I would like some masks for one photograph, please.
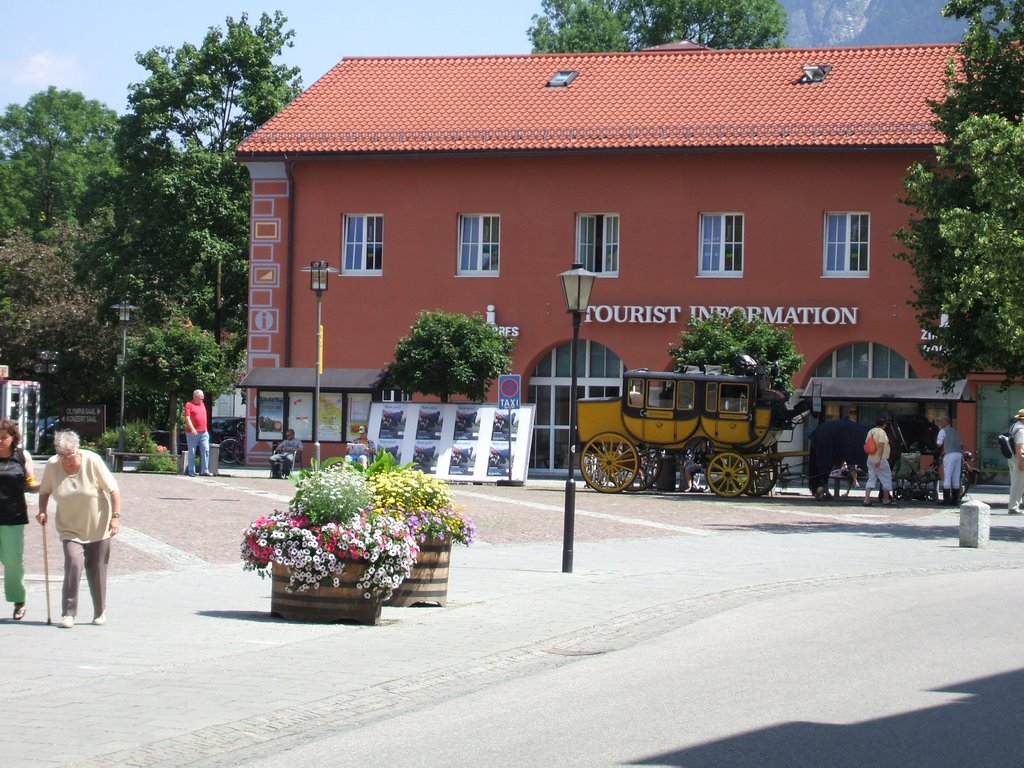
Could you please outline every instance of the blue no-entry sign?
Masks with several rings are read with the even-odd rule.
[[[517,374],[509,374],[507,375],[500,375],[498,381],[498,404],[500,408],[511,410],[512,409],[517,409],[521,407],[521,376]]]

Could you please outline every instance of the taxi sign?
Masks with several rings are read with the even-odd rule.
[[[521,376],[517,374],[509,374],[505,375],[500,375],[498,379],[498,407],[509,410],[521,408]]]

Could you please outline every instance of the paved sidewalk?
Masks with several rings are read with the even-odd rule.
[[[243,766],[273,750],[309,742],[328,727],[335,732],[514,678],[565,665],[591,653],[616,651],[745,604],[845,585],[959,572],[1024,568],[1024,520],[1007,516],[1002,493],[977,494],[992,506],[992,544],[980,551],[958,547],[958,515],[942,507],[863,508],[857,498],[820,504],[805,494],[731,500],[689,494],[599,495],[579,486],[573,574],[560,573],[564,500],[561,481],[530,481],[523,488],[459,485],[455,494],[481,529],[480,543],[454,552],[447,608],[384,608],[380,627],[294,624],[269,616],[270,583],[242,570],[237,556],[241,532],[252,518],[286,504],[292,487],[255,471],[235,470],[227,477],[197,479],[121,474],[125,525],[112,553],[107,626],[78,625],[70,631],[47,625],[40,527],[29,526],[30,613],[24,622],[0,621],[5,683],[0,698],[12,736],[0,743],[0,766]],[[48,545],[52,620],[59,618],[61,555],[51,533]],[[83,621],[92,618],[83,583]]]

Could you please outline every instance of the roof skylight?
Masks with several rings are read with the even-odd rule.
[[[548,82],[546,87],[567,87],[579,73],[575,70],[559,70]]]

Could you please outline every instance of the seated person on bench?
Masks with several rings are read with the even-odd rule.
[[[347,452],[347,457],[360,464],[365,468],[368,466],[369,458],[376,454],[376,447],[373,442],[368,439],[365,426],[359,426],[357,441],[348,443]]]
[[[297,452],[303,450],[303,443],[295,437],[294,430],[288,429],[285,433],[285,438],[276,445],[273,454],[270,458],[271,478],[288,478],[293,467]]]

